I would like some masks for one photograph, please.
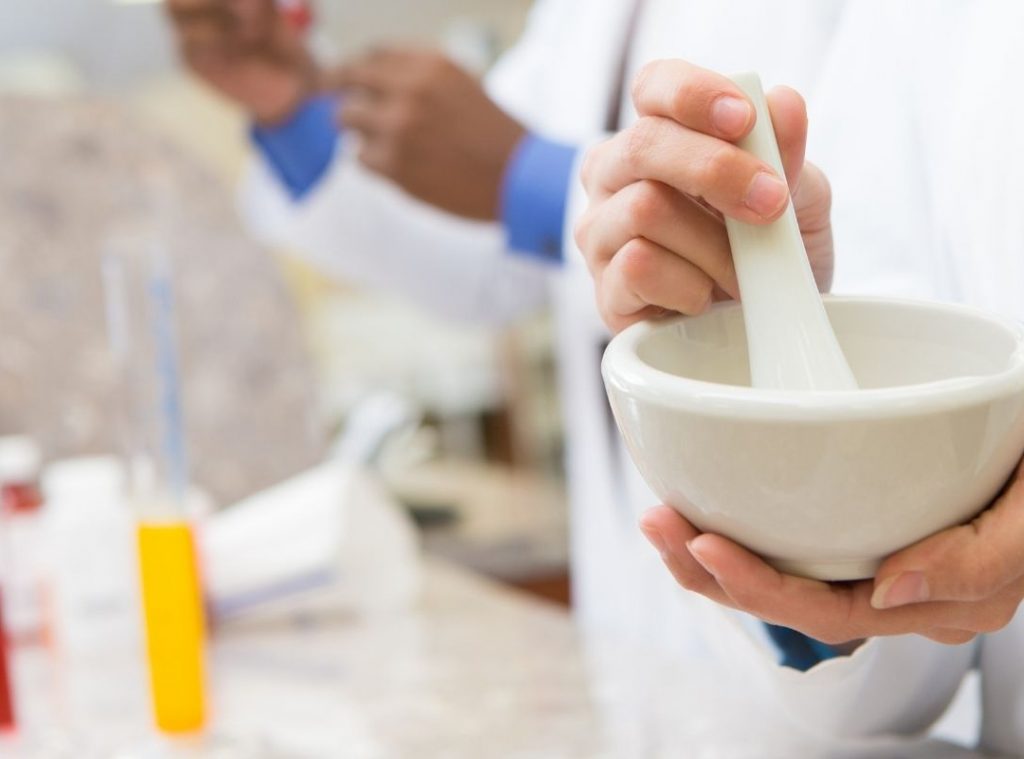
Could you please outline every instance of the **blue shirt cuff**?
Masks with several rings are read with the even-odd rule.
[[[310,98],[284,123],[270,127],[255,125],[251,128],[251,137],[293,199],[299,200],[315,187],[325,174],[332,161],[340,134],[335,122],[337,99],[327,95]]]
[[[832,647],[789,628],[765,623],[769,636],[780,651],[782,665],[802,671],[806,671],[821,662],[839,656],[839,652]]]
[[[552,262],[561,262],[563,236],[569,180],[577,151],[576,147],[555,142],[531,134],[522,139],[510,159],[503,178],[500,203],[500,216],[506,232],[508,245],[511,250]]]

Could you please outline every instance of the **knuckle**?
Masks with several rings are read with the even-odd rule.
[[[735,174],[737,170],[737,149],[729,144],[721,143],[708,153],[697,173],[697,179],[702,187],[718,187],[728,182]]]
[[[658,120],[651,117],[643,117],[625,132],[622,148],[622,156],[627,165],[635,170],[645,165],[648,156],[657,139],[658,131]]]
[[[635,292],[643,287],[652,275],[656,264],[653,252],[647,243],[643,239],[635,238],[625,244],[618,254],[620,275],[624,284],[631,290]]]
[[[669,101],[671,113],[681,116],[708,107],[712,98],[710,93],[705,92],[698,84],[691,79],[683,79],[672,91]]]
[[[666,200],[656,183],[649,181],[642,181],[634,184],[630,189],[626,211],[633,231],[639,235],[658,224],[665,212]]]
[[[629,314],[619,314],[613,306],[610,289],[606,285],[598,287],[597,293],[598,311],[602,320],[613,333],[617,333],[630,324]]]
[[[658,59],[647,63],[640,69],[634,77],[631,87],[631,99],[637,106],[644,99],[656,71],[664,63]]]
[[[830,182],[825,173],[816,166],[808,162],[804,166],[802,171],[801,186],[808,182],[813,188],[813,210],[817,213],[826,216],[830,213],[832,205],[832,190]]]
[[[573,230],[573,238],[577,246],[588,261],[590,257],[588,251],[589,247],[588,243],[591,230],[593,226],[593,211],[589,209],[577,220]]]
[[[702,313],[709,307],[713,299],[714,285],[710,278],[704,277],[693,279],[692,285],[686,295],[686,299],[687,313],[693,315]]]
[[[580,180],[589,197],[595,188],[596,180],[596,170],[600,156],[606,148],[608,141],[604,141],[590,148],[584,156],[581,164],[580,175]]]

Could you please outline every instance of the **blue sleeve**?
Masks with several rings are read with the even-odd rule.
[[[513,251],[553,263],[562,262],[562,246],[566,207],[570,176],[577,152],[577,147],[554,142],[531,134],[523,138],[510,159],[502,182],[500,206],[500,216],[506,232],[509,248]]]
[[[337,98],[330,96],[318,96],[308,100],[284,123],[270,127],[254,125],[251,130],[251,137],[293,199],[299,200],[315,187],[325,174],[333,159],[340,133],[335,121]]]
[[[802,671],[806,671],[820,662],[839,656],[839,652],[830,646],[791,629],[765,623],[769,636],[779,649],[781,654],[781,664]]]

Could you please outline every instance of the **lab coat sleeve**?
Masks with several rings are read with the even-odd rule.
[[[869,639],[851,655],[827,660],[804,672],[776,665],[775,654],[754,640],[738,641],[733,648],[734,664],[746,669],[762,689],[765,697],[774,700],[798,729],[820,739],[848,742],[880,736],[914,736],[924,732],[941,716],[955,695],[974,658],[975,644],[946,646],[919,636],[909,635]]]
[[[263,159],[256,155],[247,168],[239,196],[240,210],[252,233],[263,242],[293,250],[326,274],[358,285],[399,295],[443,317],[496,324],[511,322],[536,310],[546,302],[549,266],[507,253],[503,231],[498,224],[466,221],[434,209],[414,199],[386,181],[361,168],[353,154],[353,139],[345,138],[326,176],[300,203],[292,200]]]
[[[1009,625],[1000,631],[984,636],[980,644],[979,667],[981,673],[982,717],[980,748],[997,756],[1024,756],[1024,655],[1024,607],[1020,607]]]

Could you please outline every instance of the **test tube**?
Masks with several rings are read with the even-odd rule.
[[[129,467],[133,501],[138,516],[137,543],[146,638],[146,648],[155,721],[161,731],[171,734],[199,732],[205,725],[205,622],[195,544],[187,513],[188,469],[183,429],[172,286],[169,261],[159,235],[141,232],[119,236],[108,244],[104,265],[111,351],[123,379],[124,412],[121,421]]]
[[[8,656],[8,640],[3,615],[3,606],[2,589],[0,589],[0,734],[13,730],[15,726],[15,715]]]

